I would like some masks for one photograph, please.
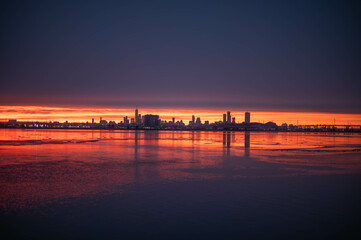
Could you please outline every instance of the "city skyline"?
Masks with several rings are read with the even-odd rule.
[[[129,119],[134,118],[134,109],[128,108],[119,109],[105,108],[72,108],[20,106],[0,106],[0,121],[7,121],[10,119],[16,119],[20,121],[56,121],[63,122],[67,121],[72,122],[91,122],[93,117],[97,122],[101,116],[105,120],[121,122],[126,115]],[[320,113],[308,112],[273,112],[251,111],[254,122],[264,123],[269,121],[274,122],[279,125],[283,123],[294,124],[348,124],[361,124],[361,115],[359,114]],[[204,121],[206,120],[210,122],[223,121],[223,114],[227,114],[227,110],[222,111],[220,110],[216,111],[200,109],[199,110],[169,109],[153,109],[141,108],[141,112],[147,114],[158,114],[164,120],[170,121],[174,118],[186,122],[192,120],[192,115],[196,115]],[[247,110],[242,111],[231,111],[233,116],[238,124],[240,119],[244,120],[244,115]]]

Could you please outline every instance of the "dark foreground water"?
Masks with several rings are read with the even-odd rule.
[[[352,134],[312,133],[198,132],[119,131],[83,130],[22,130],[0,129],[0,226],[2,239],[137,239],[361,239],[361,135]]]

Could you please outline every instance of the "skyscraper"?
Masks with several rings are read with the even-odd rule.
[[[201,125],[201,122],[200,117],[197,117],[196,123],[197,125]]]
[[[136,107],[135,112],[135,123],[138,124],[139,123],[139,119],[138,110]]]
[[[223,122],[225,125],[226,121],[226,114],[223,114]]]
[[[143,116],[143,123],[145,127],[157,127],[161,124],[160,123],[159,115],[154,115],[148,114]]]
[[[227,113],[227,123],[231,123],[231,115],[229,110]]]
[[[124,118],[124,124],[127,125],[129,124],[129,121],[126,115]]]
[[[250,123],[250,112],[245,112],[245,123]]]
[[[195,121],[195,117],[196,116],[192,115],[192,122],[194,125]]]

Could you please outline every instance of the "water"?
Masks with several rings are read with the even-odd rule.
[[[58,130],[0,129],[0,223],[2,234],[11,238],[38,239],[238,239],[282,238],[289,239],[349,238],[361,235],[358,229],[361,218],[361,134],[325,133],[202,132],[150,131],[59,130]]]

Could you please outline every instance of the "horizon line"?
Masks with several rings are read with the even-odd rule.
[[[221,121],[224,113],[230,111],[235,118],[236,116],[236,122],[243,122],[244,116],[244,112],[251,112],[252,122],[274,122],[278,124],[287,123],[293,124],[300,123],[321,124],[338,122],[347,124],[351,122],[356,124],[361,124],[361,114],[339,113],[315,112],[280,111],[242,110],[232,110],[232,108],[224,108],[223,110],[215,109],[195,109],[145,108],[138,108],[139,113],[143,115],[156,113],[162,120],[170,120],[174,117],[178,120],[189,121],[193,115],[201,118],[202,121],[207,120],[211,122]],[[135,108],[111,108],[87,107],[83,108],[75,107],[72,108],[68,107],[31,106],[0,106],[0,121],[7,121],[12,119],[16,119],[20,121],[57,121],[82,122],[91,121],[92,118],[97,118],[102,117],[111,121],[120,121],[125,116],[134,116]],[[243,120],[239,121],[240,117]]]

